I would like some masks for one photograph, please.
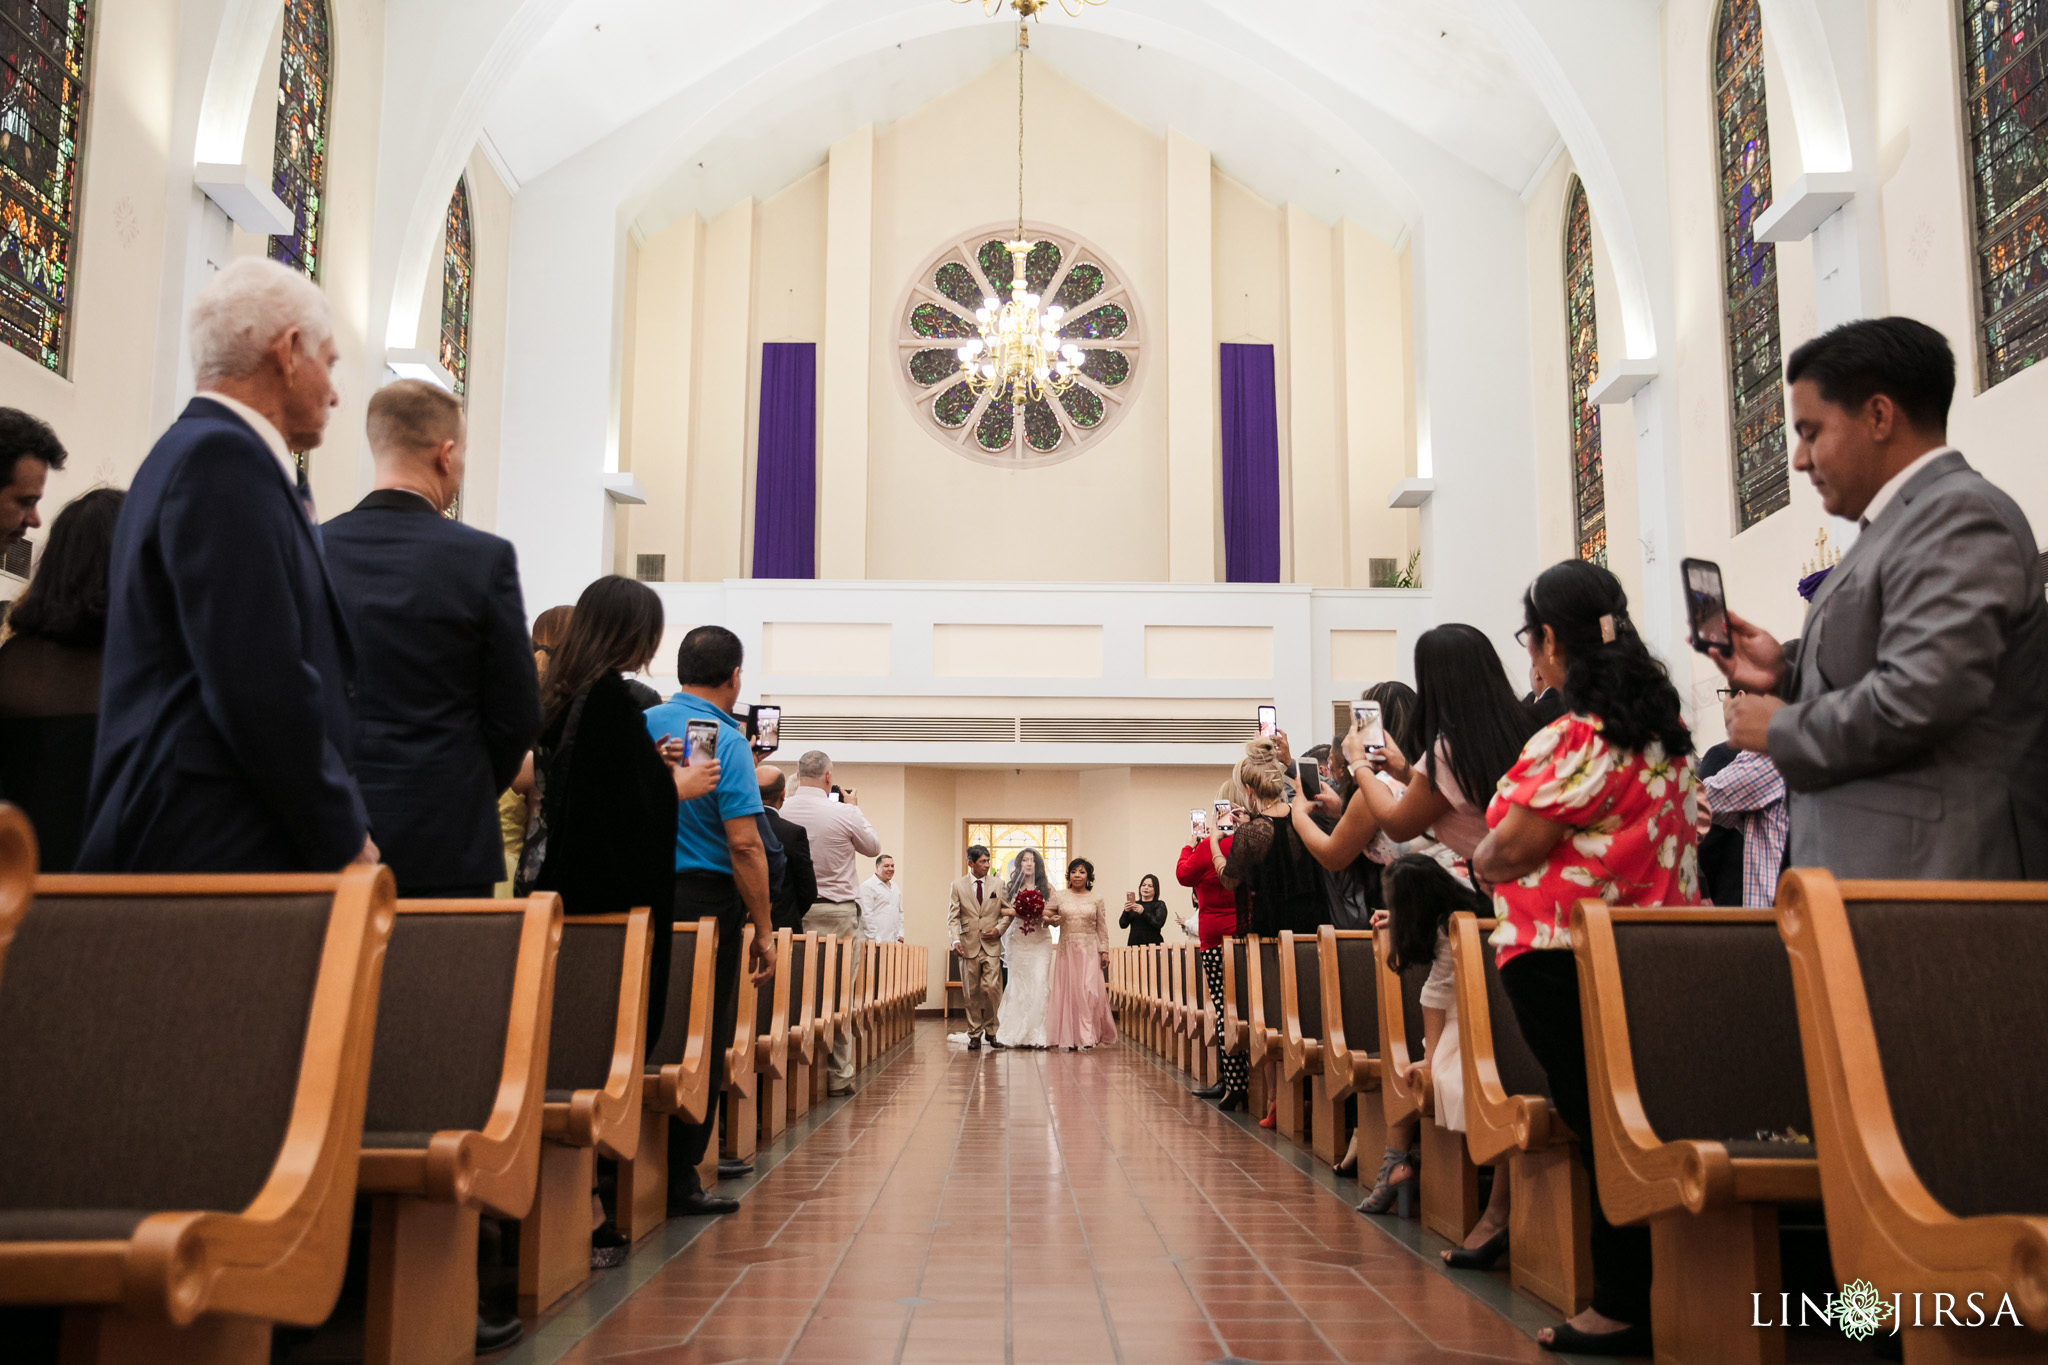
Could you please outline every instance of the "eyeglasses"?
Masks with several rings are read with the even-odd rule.
[[[1736,695],[1743,695],[1740,689],[1726,688],[1721,688],[1715,690],[1715,696],[1720,700],[1724,702]]]
[[[1518,645],[1526,649],[1530,646],[1537,628],[1525,624],[1515,632],[1514,638]]]

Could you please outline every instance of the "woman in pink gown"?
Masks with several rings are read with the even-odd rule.
[[[1060,936],[1053,968],[1046,1022],[1047,1047],[1086,1048],[1114,1043],[1116,1034],[1102,967],[1106,959],[1106,909],[1103,899],[1092,891],[1094,868],[1086,859],[1074,859],[1068,866],[1066,886],[1056,892],[1048,909],[1047,921],[1060,927]]]

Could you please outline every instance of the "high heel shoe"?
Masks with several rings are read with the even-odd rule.
[[[1212,1100],[1220,1099],[1226,1092],[1225,1086],[1221,1082],[1189,1092],[1195,1099]]]
[[[1270,1130],[1276,1128],[1277,1110],[1277,1101],[1270,1103],[1268,1112],[1259,1122],[1259,1127]]]
[[[1397,1207],[1401,1217],[1412,1217],[1418,1185],[1419,1161],[1417,1154],[1389,1146],[1384,1152],[1383,1161],[1372,1189],[1355,1207],[1362,1214],[1383,1214]],[[1390,1180],[1393,1169],[1406,1164],[1409,1173],[1403,1180],[1396,1182]]]
[[[1508,1229],[1504,1227],[1478,1248],[1458,1247],[1444,1254],[1443,1259],[1448,1268],[1484,1270],[1491,1269],[1508,1248]]]
[[[1217,1101],[1217,1108],[1222,1111],[1245,1110],[1248,1104],[1248,1093],[1245,1089],[1226,1090]]]

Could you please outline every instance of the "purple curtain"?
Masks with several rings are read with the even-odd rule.
[[[1273,349],[1272,345],[1224,343],[1221,347],[1222,483],[1226,578],[1230,582],[1278,582],[1280,578],[1280,498],[1277,451],[1277,415]]]
[[[764,343],[762,365],[752,576],[759,578],[814,578],[816,574],[815,532],[816,498],[815,342]]]

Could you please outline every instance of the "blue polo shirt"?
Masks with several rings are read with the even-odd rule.
[[[763,810],[751,748],[737,719],[702,699],[681,690],[668,701],[648,709],[643,715],[651,737],[657,740],[666,735],[683,740],[690,720],[714,720],[720,723],[716,753],[721,769],[719,784],[711,794],[679,805],[674,869],[678,872],[709,872],[731,875],[733,868],[723,822],[731,818],[756,817]]]

